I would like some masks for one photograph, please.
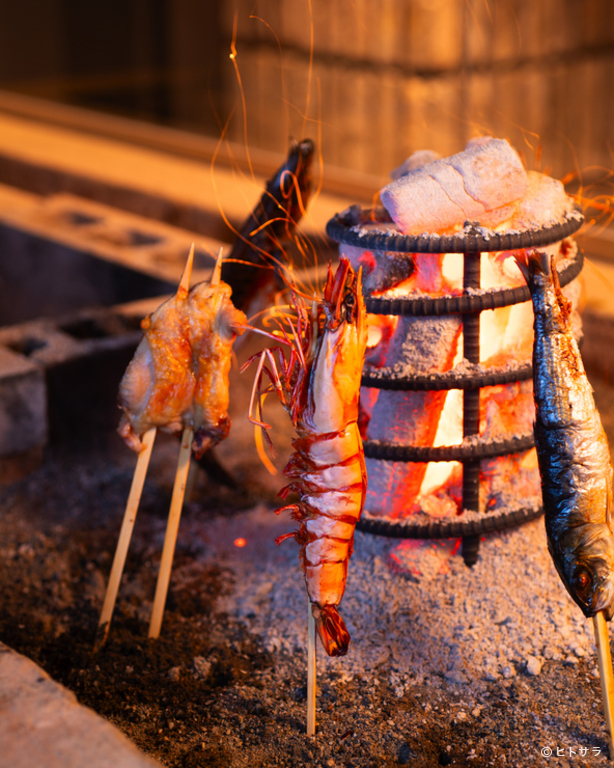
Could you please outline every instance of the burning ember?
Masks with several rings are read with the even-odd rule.
[[[360,211],[354,207],[329,222],[329,234],[341,242],[340,251],[357,267],[362,265],[367,299],[369,338],[361,399],[361,424],[367,459],[368,485],[365,519],[368,526],[388,525],[387,534],[426,537],[463,535],[459,522],[498,518],[491,529],[519,520],[517,512],[529,518],[540,513],[540,482],[532,435],[534,412],[531,375],[533,320],[529,295],[512,255],[533,244],[555,257],[574,310],[574,327],[580,336],[579,303],[581,258],[570,236],[583,221],[560,182],[538,173],[524,170],[514,150],[503,140],[482,139],[469,143],[465,151],[448,159],[434,159],[434,153],[417,153],[391,175],[395,180],[380,192],[386,211]],[[477,553],[475,534],[473,561]]]

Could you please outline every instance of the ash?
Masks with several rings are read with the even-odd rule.
[[[338,669],[348,680],[357,675],[377,676],[384,665],[392,674],[423,681],[436,676],[461,684],[479,680],[492,681],[521,673],[538,674],[546,659],[562,660],[571,665],[594,653],[592,622],[585,619],[566,593],[552,565],[547,550],[543,519],[517,529],[483,538],[479,560],[472,569],[467,568],[450,542],[411,542],[411,573],[404,572],[398,562],[409,561],[400,540],[383,539],[358,532],[341,610],[353,640],[346,658],[328,660],[320,649],[321,665]],[[250,632],[259,636],[269,651],[303,652],[306,641],[306,595],[294,548],[287,541],[277,552],[272,541],[259,539],[252,553],[244,551],[224,560],[235,576],[235,587],[219,607],[244,623]],[[273,528],[267,519],[271,512],[260,507],[246,513],[240,526],[251,532]],[[208,535],[219,542],[224,536],[224,522]],[[207,556],[215,558],[220,554],[212,552]]]

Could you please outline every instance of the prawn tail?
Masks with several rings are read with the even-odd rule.
[[[322,607],[312,604],[312,610],[315,621],[316,629],[328,656],[343,656],[347,654],[348,649],[351,638],[346,626],[335,605],[325,605]]]

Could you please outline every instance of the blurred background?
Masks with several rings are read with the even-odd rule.
[[[108,0],[101,4],[76,0],[0,0],[0,89],[188,130],[217,139],[229,120],[226,136],[252,148],[284,152],[290,135],[318,137],[325,165],[382,176],[417,148],[432,148],[446,155],[460,150],[469,136],[486,132],[509,139],[526,157],[527,166],[548,170],[560,178],[578,169],[612,168],[614,120],[614,4],[609,0],[348,0]],[[235,63],[240,74],[245,100],[245,127]],[[237,53],[234,63],[229,56],[234,39]]]

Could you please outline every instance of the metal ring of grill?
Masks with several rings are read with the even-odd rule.
[[[449,446],[420,446],[404,445],[373,440],[364,441],[363,446],[366,457],[382,460],[407,462],[458,461],[492,458],[525,451],[534,447],[534,437],[532,433],[506,439],[489,439],[479,438],[471,441]]]
[[[452,519],[446,520],[434,520],[426,522],[413,522],[410,528],[406,519],[395,519],[375,517],[365,511],[359,521],[359,529],[364,532],[392,538],[434,539],[443,538],[478,537],[484,534],[522,525],[543,515],[543,507],[539,507],[505,511],[501,513],[491,513],[479,519],[465,520]]]
[[[367,311],[372,314],[408,316],[435,316],[474,313],[509,306],[531,300],[530,293],[527,285],[514,288],[476,292],[471,295],[435,297],[396,297],[392,298],[378,297],[366,297],[365,302]],[[579,251],[568,260],[563,269],[557,268],[561,286],[565,286],[577,277],[582,270],[584,261],[583,254]]]
[[[361,382],[362,386],[371,387],[386,390],[409,391],[438,391],[454,389],[473,389],[477,387],[493,386],[527,380],[532,378],[532,366],[529,362],[518,366],[502,369],[493,368],[476,371],[469,370],[459,373],[454,370],[436,374],[427,374],[408,376],[401,375],[393,368],[364,366]]]
[[[326,232],[335,241],[365,249],[410,253],[453,253],[506,251],[546,245],[561,241],[577,231],[585,220],[579,208],[574,208],[562,222],[532,230],[504,232],[485,231],[477,223],[467,222],[465,231],[449,236],[432,234],[404,235],[394,231],[367,230],[361,229],[362,225],[369,223],[394,224],[385,209],[362,209],[359,205],[355,205],[336,215],[327,223]]]

